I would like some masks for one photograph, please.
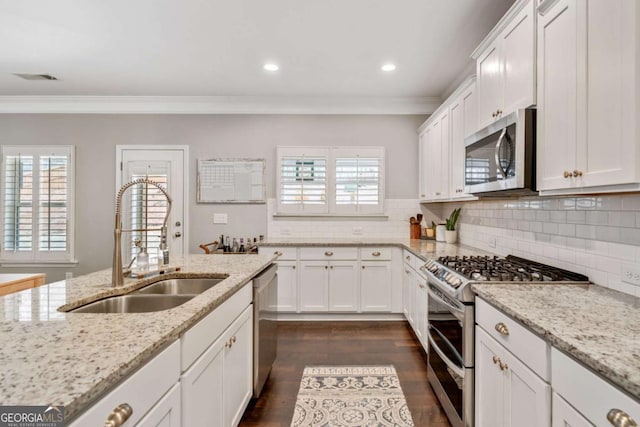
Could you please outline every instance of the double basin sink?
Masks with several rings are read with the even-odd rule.
[[[227,275],[218,275],[214,277],[200,278],[184,278],[161,280],[127,294],[110,297],[90,303],[70,311],[74,313],[144,313],[165,310],[179,306],[216,285],[229,276]]]

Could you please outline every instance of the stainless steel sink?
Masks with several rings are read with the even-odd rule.
[[[97,301],[72,310],[73,313],[142,313],[160,311],[176,307],[183,304],[194,297],[196,295],[128,295],[116,296]]]
[[[132,294],[143,295],[153,294],[172,295],[197,295],[213,287],[229,276],[225,275],[221,275],[217,278],[189,278],[171,279],[159,281],[133,292]]]

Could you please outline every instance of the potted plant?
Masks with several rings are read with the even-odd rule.
[[[457,240],[457,231],[455,228],[457,222],[460,214],[461,208],[457,208],[451,213],[450,217],[446,219],[446,223],[445,225],[446,229],[445,234],[445,241],[448,243],[455,243]]]

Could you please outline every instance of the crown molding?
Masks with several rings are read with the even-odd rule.
[[[0,114],[20,113],[25,114],[346,114],[399,115],[430,114],[438,108],[443,101],[438,97],[317,97],[295,96],[75,96],[0,96]]]
[[[471,53],[470,57],[476,61],[480,55],[487,50],[487,49],[514,18],[523,9],[528,5],[530,0],[516,0],[516,1],[503,16],[500,20],[483,40],[475,50]]]

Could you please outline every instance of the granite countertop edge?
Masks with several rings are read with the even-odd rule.
[[[0,405],[31,405],[44,404],[63,405],[65,409],[65,421],[72,421],[88,408],[176,340],[185,332],[222,304],[246,285],[278,257],[265,255],[251,258],[257,260],[249,267],[240,267],[219,284],[177,307],[157,312],[121,314],[64,313],[65,322],[38,320],[26,322],[8,319],[0,320],[0,330],[15,337],[19,333],[39,331],[43,334],[50,331],[58,333],[60,328],[74,330],[63,332],[67,341],[75,336],[80,348],[86,348],[87,358],[98,357],[98,361],[87,364],[101,370],[95,372],[95,378],[75,387],[62,397],[58,397],[57,391],[47,392],[47,388],[57,390],[74,376],[68,373],[68,361],[60,360],[53,366],[57,368],[54,380],[40,379],[50,387],[37,387],[32,384],[33,373],[26,375],[6,367],[0,368]],[[158,276],[141,279],[126,279],[124,286],[114,289],[104,283],[104,278],[111,273],[107,270],[76,278],[81,287],[83,283],[92,283],[89,288],[69,297],[66,304],[56,306],[63,312],[109,296],[125,294],[159,280]],[[147,326],[151,329],[141,338],[142,344],[133,350],[127,350],[113,363],[106,361],[110,353],[103,350],[108,346],[109,333],[101,335],[97,320],[101,323],[113,321],[119,327],[131,320],[133,330],[138,332]],[[178,272],[162,275],[160,279],[200,277],[217,277],[223,269],[243,262],[239,257],[220,256],[219,260],[223,261],[221,267],[209,266],[203,268],[197,264]],[[37,372],[48,359],[44,353],[30,360],[32,370]],[[7,346],[0,350],[0,360],[11,363],[12,357],[6,341]],[[215,260],[214,256],[196,255],[188,258],[195,258]],[[43,289],[51,286],[64,285],[65,281],[44,285]],[[40,348],[27,340],[29,350]],[[23,350],[22,344],[18,342],[13,351]],[[20,298],[16,293],[1,298]],[[24,388],[16,398],[15,391]],[[83,347],[84,340],[93,340]],[[95,356],[96,347],[102,352]],[[38,341],[38,335],[30,340]],[[96,346],[96,340],[103,342]],[[79,332],[87,334],[80,337]],[[64,344],[59,349],[64,351]]]
[[[597,359],[594,355],[589,353],[589,344],[578,347],[559,335],[548,327],[541,325],[542,321],[524,313],[516,308],[497,299],[489,290],[496,285],[486,284],[473,284],[472,289],[476,295],[482,298],[491,305],[500,310],[525,326],[534,333],[539,336],[555,348],[567,354],[592,371],[603,377],[619,389],[636,399],[640,401],[640,383],[633,380],[621,369],[616,370],[614,366]],[[587,288],[608,294],[618,293],[591,283],[586,287],[580,287],[583,289]],[[530,285],[518,285],[524,287]],[[636,298],[630,295],[630,299]],[[562,325],[560,319],[558,324]]]

